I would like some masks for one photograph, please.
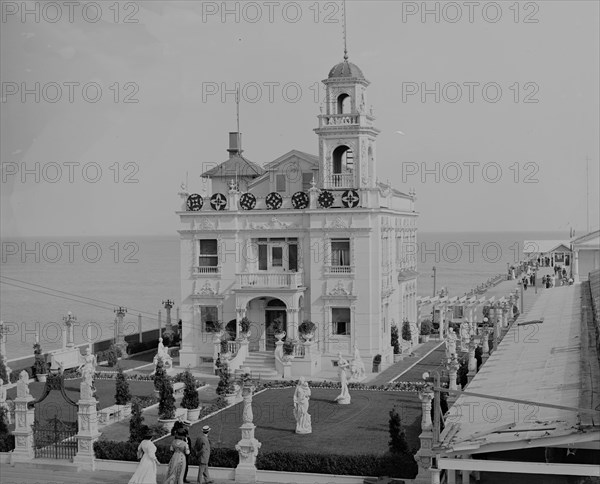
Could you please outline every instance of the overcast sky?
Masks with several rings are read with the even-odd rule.
[[[236,130],[235,97],[231,93],[222,100],[222,88],[233,90],[237,81],[242,85],[241,115],[244,155],[262,165],[293,149],[319,154],[315,132],[322,93],[314,88],[344,56],[340,2],[226,2],[234,13],[222,17],[221,2],[143,2],[120,3],[118,23],[113,2],[101,2],[102,12],[75,8],[72,23],[65,5],[60,20],[52,23],[58,12],[38,5],[41,21],[9,10],[22,2],[2,2],[1,47],[2,104],[1,153],[3,166],[2,193],[2,236],[176,234],[180,203],[177,193],[187,174],[191,192],[201,192],[200,172],[227,158],[228,132]],[[421,2],[346,2],[349,59],[360,67],[371,84],[368,93],[381,134],[377,140],[377,177],[404,191],[416,188],[420,231],[568,230],[571,225],[581,233],[586,229],[586,181],[589,185],[591,229],[598,227],[599,131],[599,3],[594,1],[483,2],[471,12],[465,3],[424,3],[432,10],[439,9],[439,23],[433,13],[421,18]],[[35,92],[22,98],[23,87]],[[433,91],[422,99],[422,87]],[[423,180],[422,169],[431,171]],[[586,178],[586,155],[590,160]],[[35,99],[36,81],[40,99]]]

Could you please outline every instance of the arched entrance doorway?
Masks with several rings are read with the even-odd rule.
[[[276,347],[275,329],[280,322],[283,331],[287,331],[287,315],[285,303],[279,299],[275,298],[268,298],[265,308],[265,335],[266,339],[265,344],[265,349],[268,351],[273,351]]]

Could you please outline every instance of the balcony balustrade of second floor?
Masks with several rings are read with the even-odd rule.
[[[259,271],[257,272],[246,272],[236,274],[238,286],[242,288],[286,288],[295,289],[303,286],[303,271],[297,272],[269,272]]]

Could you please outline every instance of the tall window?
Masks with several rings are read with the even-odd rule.
[[[263,271],[274,269],[281,270],[298,271],[298,243],[297,238],[260,238],[257,243],[258,245],[258,270]]]
[[[350,335],[350,308],[337,308],[333,307],[332,310],[332,335]]]
[[[331,266],[337,266],[335,267],[346,266],[350,266],[350,239],[332,239],[331,244]]]
[[[281,174],[277,174],[276,177],[276,191],[279,192],[285,192],[286,190],[286,179],[285,175]]]
[[[217,239],[204,239],[199,241],[200,243],[200,251],[198,265],[202,268],[214,268],[215,272],[218,265],[218,252]]]
[[[302,191],[306,192],[312,187],[311,183],[313,179],[313,173],[302,173]]]
[[[463,306],[454,306],[453,313],[453,317],[457,319],[459,319],[464,317],[463,312]]]
[[[201,321],[202,327],[205,332],[217,332],[218,311],[216,306],[200,306],[201,314]]]

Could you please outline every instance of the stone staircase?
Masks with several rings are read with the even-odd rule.
[[[280,376],[275,369],[275,359],[272,351],[263,351],[261,352],[250,352],[242,365],[242,368],[249,367],[253,378],[264,380],[278,379],[282,377]],[[242,370],[236,370],[236,375],[242,374]]]

